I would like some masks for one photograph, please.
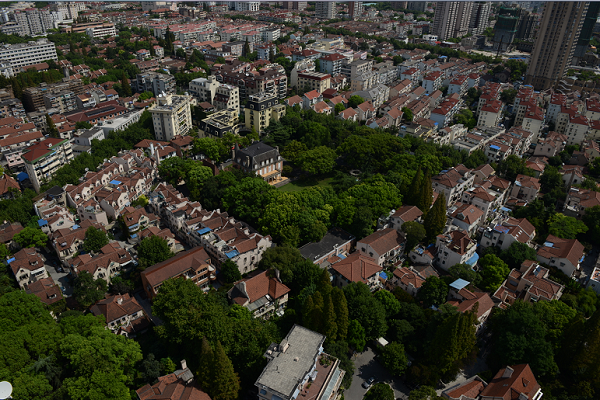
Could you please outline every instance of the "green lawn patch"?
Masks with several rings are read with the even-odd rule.
[[[331,186],[332,177],[322,177],[318,178],[314,177],[294,181],[278,188],[278,190],[285,192],[297,192],[310,187],[319,186],[324,187]]]

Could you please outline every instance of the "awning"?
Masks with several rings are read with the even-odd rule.
[[[197,231],[197,233],[201,235],[212,231],[212,229],[207,227],[203,228]]]
[[[479,258],[479,257],[478,253],[474,253],[474,255],[466,261],[466,264],[470,265],[472,267],[476,264]]]
[[[17,176],[17,180],[21,182],[22,181],[28,179],[30,179],[29,178],[28,174],[24,172],[20,172]]]
[[[234,250],[225,253],[228,258],[230,259],[240,254],[239,253],[235,248]]]
[[[40,227],[45,226],[49,223],[45,220],[43,219],[39,219],[41,220],[38,220],[38,224]]]

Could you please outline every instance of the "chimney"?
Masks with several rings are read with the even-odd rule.
[[[515,370],[510,367],[511,366],[507,366],[505,369],[504,374],[503,372],[502,378],[510,378]]]
[[[121,305],[123,301],[123,299],[124,298],[120,297],[117,299],[117,304]]]
[[[183,370],[187,369],[187,363],[185,359],[182,359],[181,362],[181,369]]]

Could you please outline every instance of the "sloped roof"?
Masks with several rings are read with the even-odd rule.
[[[524,394],[526,399],[531,400],[540,388],[540,387],[529,365],[527,364],[520,364],[510,367],[506,367],[498,371],[495,377],[489,382],[487,387],[481,393],[481,397],[488,397],[506,400],[520,399],[520,394]]]
[[[355,252],[346,258],[333,265],[332,268],[338,273],[351,282],[361,282],[366,283],[367,279],[371,277],[382,270],[374,259],[358,252]]]
[[[404,241],[404,239],[400,233],[396,229],[392,228],[387,228],[382,230],[377,231],[370,235],[358,241],[359,244],[362,243],[370,245],[379,255],[382,255],[401,246]]]
[[[556,258],[564,258],[570,261],[573,266],[577,266],[584,253],[584,246],[576,239],[565,239],[559,238],[553,235],[549,235],[546,240],[545,244],[538,249],[537,254],[539,256],[547,259]]]

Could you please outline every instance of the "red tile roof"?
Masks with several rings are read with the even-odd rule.
[[[373,259],[358,252],[355,252],[346,258],[333,265],[332,268],[338,273],[351,282],[361,282],[366,283],[368,279],[383,269]]]
[[[522,399],[521,394],[525,395],[524,399],[531,400],[540,389],[540,385],[538,384],[532,371],[528,364],[522,364],[509,367],[507,367],[500,370],[488,385],[481,393],[481,397],[486,397],[505,400]]]

